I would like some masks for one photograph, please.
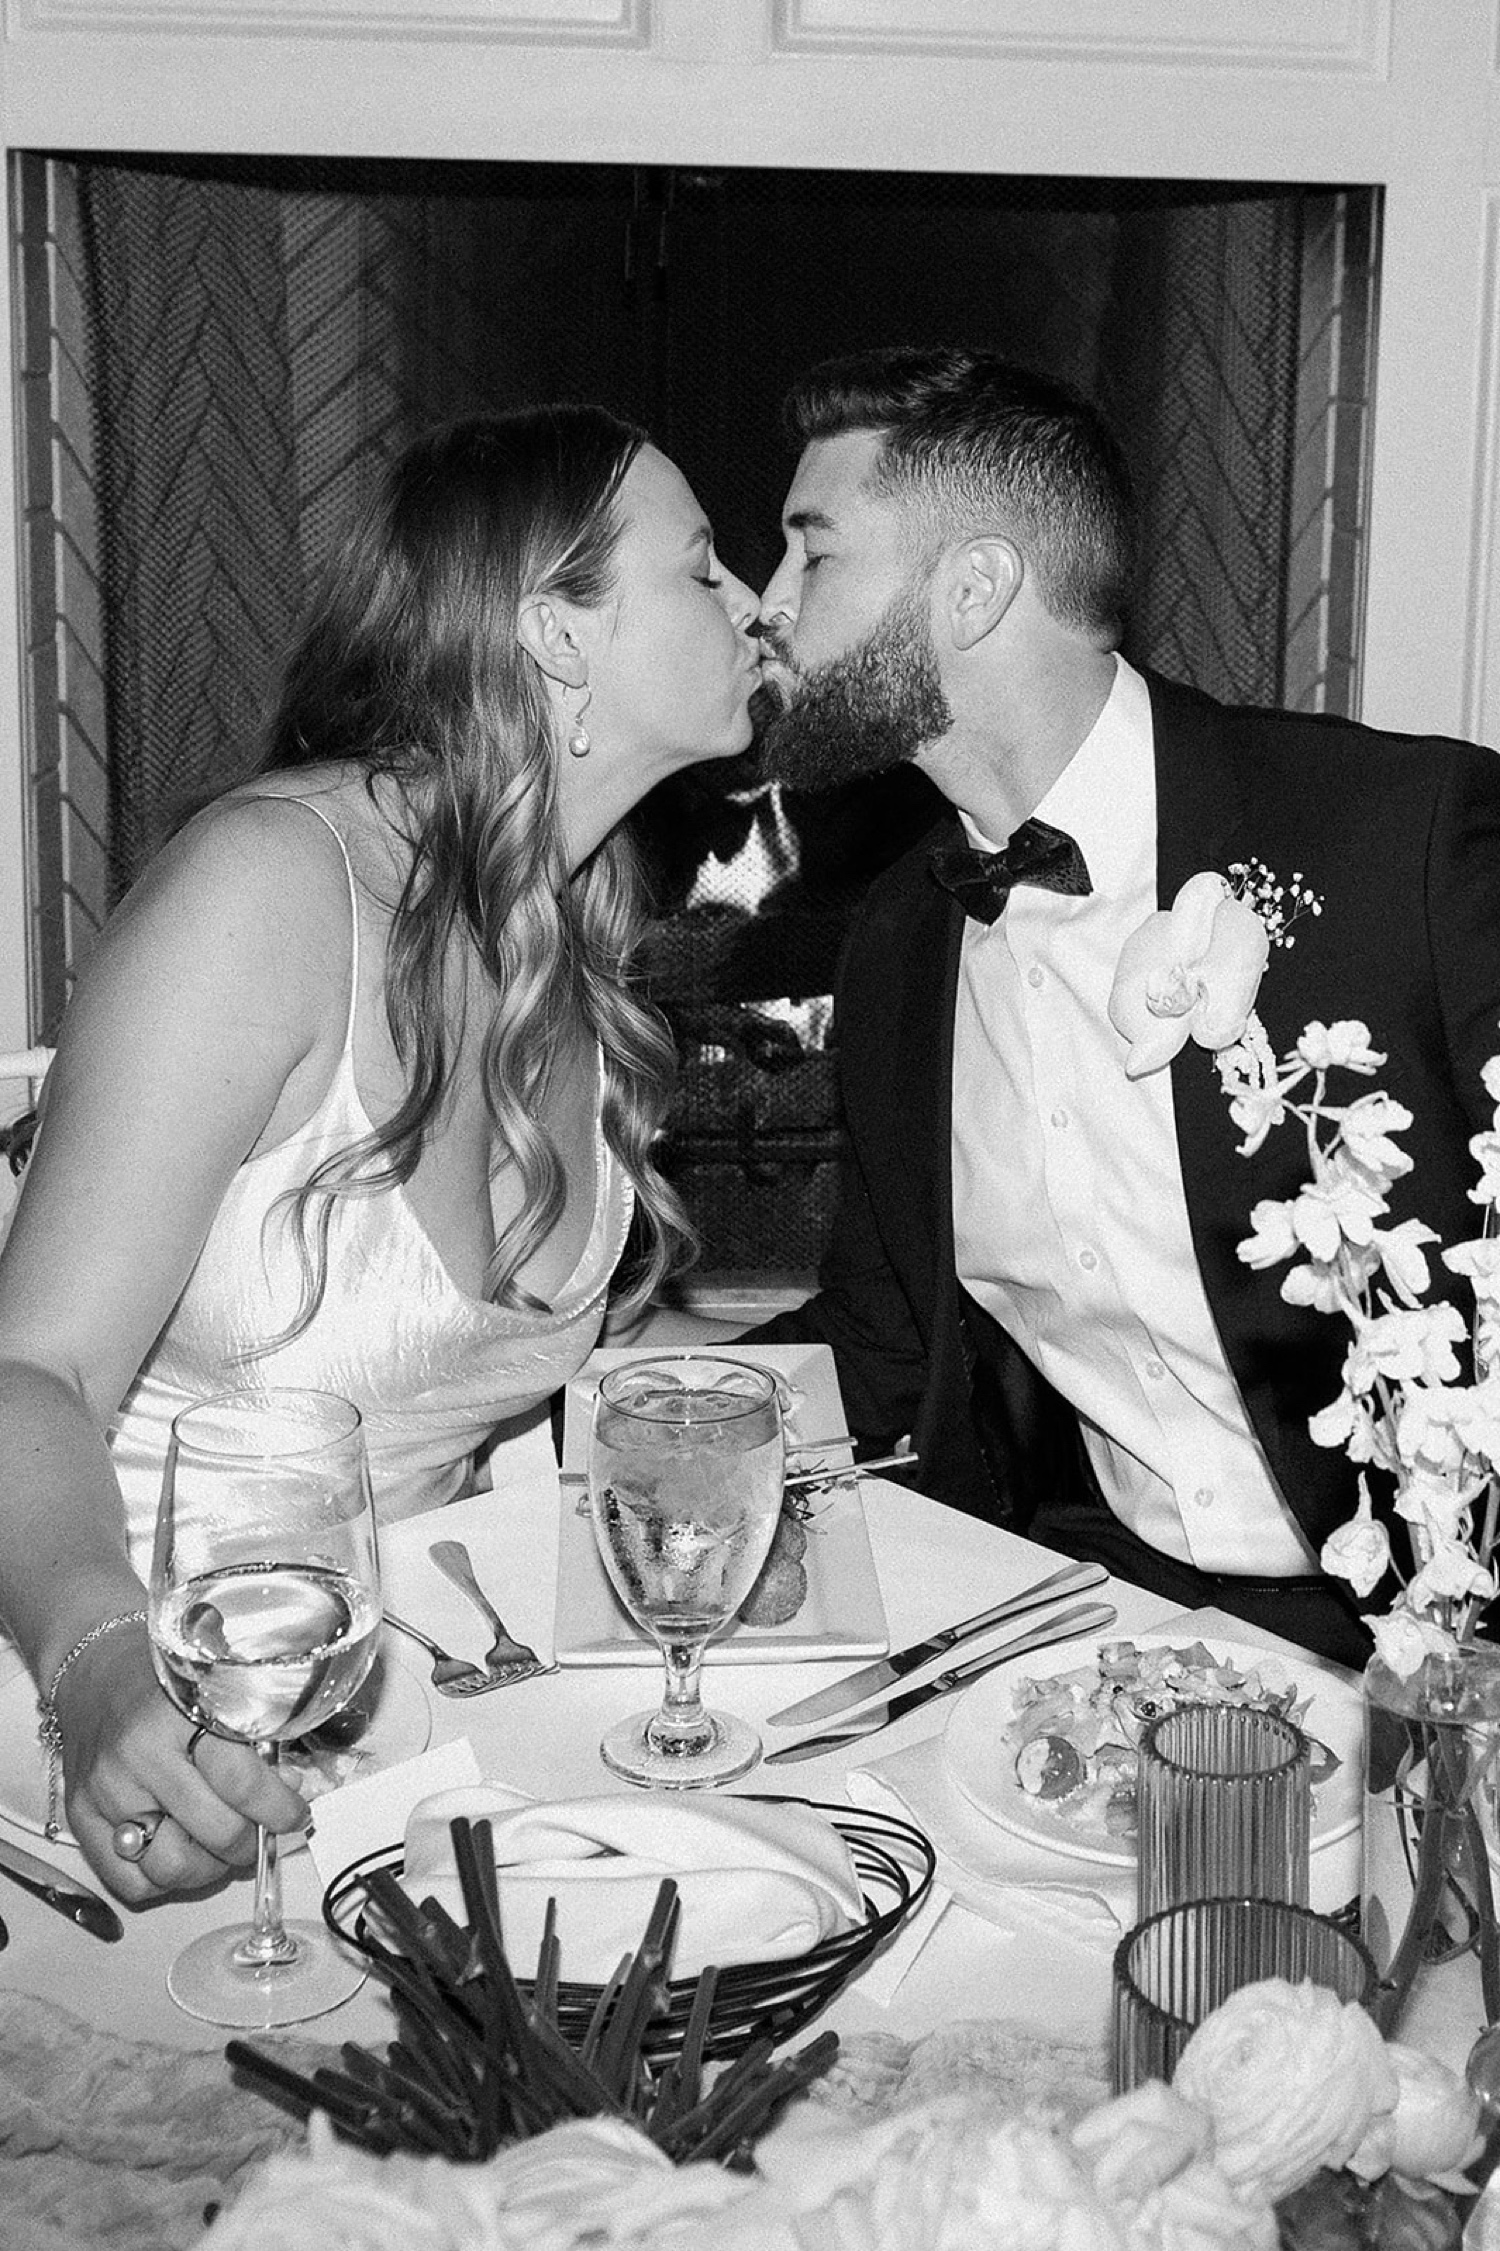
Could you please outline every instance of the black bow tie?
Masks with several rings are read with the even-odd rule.
[[[1082,851],[1072,836],[1032,817],[1015,830],[1004,850],[988,855],[962,845],[936,848],[930,864],[934,879],[957,899],[967,914],[992,924],[1003,912],[1012,888],[1021,882],[1079,897],[1091,893],[1092,885]]]

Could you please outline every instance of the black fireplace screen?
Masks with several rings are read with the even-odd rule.
[[[32,677],[36,1024],[52,1030],[90,933],[180,811],[244,770],[311,568],[384,461],[419,428],[444,416],[554,397],[595,397],[644,422],[689,475],[737,572],[759,584],[777,560],[779,505],[791,466],[777,414],[787,378],[814,358],[882,342],[972,340],[1064,377],[1099,397],[1123,438],[1144,500],[1146,562],[1127,653],[1222,696],[1340,711],[1355,709],[1378,212],[1376,191],[881,174],[32,156],[17,161]],[[709,769],[660,788],[637,816],[659,889],[648,967],[684,1054],[668,1154],[716,1273],[779,1275],[815,1266],[830,1214],[838,1142],[829,994],[852,903],[933,807],[925,783],[909,772],[824,799],[730,789]]]

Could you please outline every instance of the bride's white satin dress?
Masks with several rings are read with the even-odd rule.
[[[147,1569],[172,1417],[186,1404],[241,1385],[319,1386],[353,1400],[363,1415],[377,1515],[387,1522],[441,1505],[470,1488],[473,1453],[504,1424],[534,1424],[535,1411],[588,1358],[603,1324],[608,1282],[623,1250],[632,1210],[631,1187],[595,1120],[595,1205],[591,1231],[574,1273],[550,1312],[514,1311],[467,1295],[455,1285],[400,1187],[331,1199],[326,1287],[318,1311],[298,1337],[266,1353],[255,1349],[289,1325],[301,1301],[302,1278],[287,1193],[300,1187],[324,1158],[346,1148],[372,1130],[355,1084],[353,1037],[359,934],[353,876],[342,837],[316,806],[299,799],[332,829],[344,854],[354,926],[350,1010],[340,1062],[321,1106],[292,1139],[244,1163],[231,1182],[186,1286],[123,1402],[109,1436],[123,1494],[132,1561]]]

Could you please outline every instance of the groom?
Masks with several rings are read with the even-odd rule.
[[[1305,1137],[1287,1124],[1244,1158],[1212,1055],[1190,1040],[1170,1063],[1133,1078],[1107,1003],[1126,939],[1196,873],[1226,874],[1262,912],[1272,940],[1254,1006],[1279,1056],[1311,1022],[1363,1017],[1387,1062],[1373,1081],[1414,1113],[1390,1224],[1418,1215],[1448,1244],[1477,1232],[1468,1137],[1491,1122],[1480,1067],[1500,1046],[1500,762],[1473,745],[1379,734],[1340,720],[1233,708],[1129,666],[1117,652],[1133,562],[1134,524],[1126,467],[1096,412],[1064,389],[976,351],[896,349],[817,368],[795,387],[788,414],[803,449],[783,514],[787,551],[763,598],[768,771],[796,788],[829,787],[912,760],[952,807],[872,888],[851,931],[836,1012],[848,1146],[841,1200],[817,1296],[757,1335],[833,1346],[852,1429],[868,1451],[911,1433],[923,1490],[1198,1607],[1212,1603],[1351,1664],[1370,1646],[1348,1589],[1318,1572],[1319,1546],[1358,1497],[1348,1460],[1311,1442],[1307,1418],[1337,1395],[1348,1325],[1280,1297],[1281,1268],[1254,1272],[1236,1257],[1255,1202],[1294,1195],[1308,1180]],[[973,870],[970,860],[1012,842],[1022,872]]]

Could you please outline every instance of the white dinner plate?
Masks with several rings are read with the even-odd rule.
[[[987,1675],[960,1696],[950,1714],[943,1741],[947,1770],[967,1801],[1004,1830],[1062,1855],[1123,1867],[1135,1865],[1136,1844],[1097,1826],[1069,1819],[1053,1805],[1022,1790],[1014,1771],[1014,1748],[1004,1738],[1017,1713],[1019,1684],[1025,1678],[1058,1678],[1095,1664],[1102,1645],[1128,1641],[1141,1648],[1204,1646],[1216,1660],[1259,1673],[1267,1688],[1295,1685],[1297,1703],[1310,1699],[1300,1724],[1341,1760],[1337,1770],[1314,1794],[1311,1842],[1315,1850],[1348,1836],[1360,1821],[1362,1808],[1362,1706],[1359,1688],[1324,1671],[1311,1656],[1305,1660],[1181,1629],[1131,1635],[1113,1632],[1088,1642],[1033,1651]]]
[[[371,1702],[370,1718],[356,1741],[340,1749],[321,1750],[313,1757],[284,1750],[280,1765],[310,1801],[330,1790],[420,1754],[427,1747],[433,1723],[427,1689],[393,1635],[387,1632],[360,1703]],[[37,1736],[36,1690],[19,1655],[12,1651],[0,1663],[0,1816],[35,1835],[43,1836],[47,1801],[45,1757]],[[282,1852],[301,1847],[301,1836],[281,1838]],[[65,1828],[57,1842],[76,1843]]]
[[[810,1495],[805,1556],[808,1592],[797,1614],[779,1626],[756,1627],[737,1621],[708,1646],[708,1662],[781,1662],[883,1655],[890,1642],[858,1481],[852,1479]],[[597,1552],[586,1493],[575,1480],[587,1467],[589,1429],[599,1376],[613,1367],[652,1356],[640,1350],[607,1349],[595,1353],[567,1388],[565,1399],[562,1505],[555,1629],[556,1658],[564,1666],[637,1664],[659,1669],[661,1651],[621,1606]],[[846,1428],[830,1349],[824,1345],[744,1346],[731,1343],[709,1349],[774,1371],[781,1380],[791,1468],[847,1464],[851,1449],[836,1443]]]

